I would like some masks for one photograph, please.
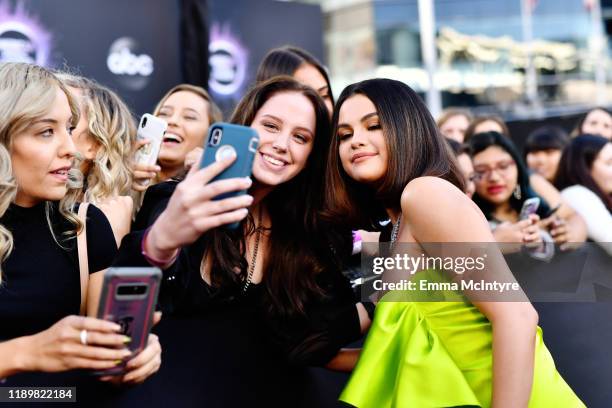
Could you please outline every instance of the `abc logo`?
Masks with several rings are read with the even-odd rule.
[[[141,90],[146,86],[149,78],[154,70],[154,61],[149,55],[138,52],[138,45],[134,39],[127,37],[122,37],[113,42],[110,48],[107,60],[107,66],[110,72],[118,76],[118,80],[127,88],[133,90]]]
[[[134,75],[138,74],[144,76],[149,76],[153,71],[153,61],[151,57],[145,54],[139,55],[132,54],[130,50],[125,48],[118,52],[112,53],[108,56],[107,63],[109,70],[113,73],[119,75],[121,74]]]

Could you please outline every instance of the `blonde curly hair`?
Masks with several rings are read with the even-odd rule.
[[[13,178],[10,157],[9,153],[4,146],[0,143],[0,218],[4,215],[10,204],[15,198],[17,187]],[[2,282],[2,264],[9,256],[13,248],[13,238],[10,231],[0,224],[0,285]]]
[[[72,115],[72,126],[77,125],[79,118],[79,112],[78,105],[62,81],[57,78],[52,72],[42,67],[33,64],[8,62],[0,64],[0,143],[9,152],[11,151],[13,139],[16,135],[24,131],[35,121],[43,116],[54,104],[58,87],[66,94]],[[74,168],[69,171],[69,178],[67,194],[60,200],[59,212],[74,228],[64,233],[66,239],[74,237],[82,230],[82,224],[74,210],[82,185],[82,174]],[[51,232],[58,245],[62,246],[54,233],[51,221],[51,213],[53,209],[53,202],[46,201],[45,206],[46,217]],[[12,238],[6,244],[12,244]]]
[[[83,94],[81,105],[87,117],[89,134],[98,146],[97,151],[90,170],[85,176],[85,181],[83,191],[85,201],[97,204],[108,198],[130,194],[133,175],[133,150],[136,138],[136,124],[133,116],[128,107],[115,92],[89,79],[65,73],[57,74],[68,86],[81,90]]]

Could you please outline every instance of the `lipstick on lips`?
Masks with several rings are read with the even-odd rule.
[[[506,187],[502,185],[495,185],[487,187],[487,192],[490,194],[494,194],[492,195],[498,194],[502,192],[506,189]]]

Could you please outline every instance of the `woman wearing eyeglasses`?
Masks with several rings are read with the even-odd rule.
[[[543,197],[536,194],[530,183],[529,172],[512,141],[498,132],[487,132],[474,135],[469,141],[472,153],[476,186],[476,191],[473,198],[490,222],[497,242],[538,243],[546,235],[541,232],[546,229],[555,242],[563,247],[568,243],[585,242],[583,222],[574,212],[567,214],[559,209],[564,203],[552,208]],[[534,197],[540,197],[540,204],[536,213],[523,220],[519,219],[522,206],[526,200]]]

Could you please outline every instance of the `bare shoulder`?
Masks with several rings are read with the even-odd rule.
[[[475,242],[489,242],[492,238],[486,219],[478,207],[461,190],[451,183],[441,178],[427,176],[416,178],[406,185],[401,197],[402,221],[409,225],[412,233],[417,241],[442,242],[467,242],[471,240]]]
[[[403,190],[401,198],[401,206],[404,214],[426,212],[432,211],[432,209],[451,208],[455,204],[467,203],[471,202],[464,193],[451,183],[441,178],[429,176],[425,176],[416,178],[409,182]]]

